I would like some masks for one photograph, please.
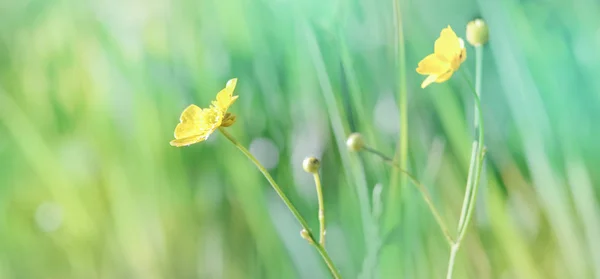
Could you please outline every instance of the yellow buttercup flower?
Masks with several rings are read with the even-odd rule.
[[[185,146],[204,141],[218,128],[231,126],[235,121],[235,116],[227,112],[228,108],[237,100],[238,96],[232,96],[237,82],[236,78],[228,81],[225,88],[219,92],[209,108],[204,109],[192,104],[183,111],[180,117],[180,122],[176,127],[174,133],[175,140],[170,141],[170,145],[179,147]]]
[[[441,31],[440,36],[435,42],[434,49],[434,53],[429,55],[419,62],[418,67],[416,70],[419,74],[428,75],[428,77],[422,82],[421,87],[424,88],[434,82],[440,83],[448,80],[466,59],[466,51],[463,40],[457,36],[450,26],[449,26]]]

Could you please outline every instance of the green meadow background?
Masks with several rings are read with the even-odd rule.
[[[490,42],[483,48],[483,107],[487,152],[486,165],[474,218],[457,259],[454,278],[600,278],[600,78],[600,2],[590,0],[470,1],[398,0],[400,15],[395,17],[394,1],[284,0],[125,0],[30,0],[0,2],[0,278],[329,278],[329,272],[314,249],[299,236],[300,226],[258,171],[226,138],[216,132],[207,142],[179,149],[168,145],[182,110],[191,103],[206,107],[229,78],[238,77],[238,100],[230,109],[239,119],[228,131],[261,160],[314,229],[318,230],[316,194],[312,177],[301,169],[302,160],[309,155],[320,157],[328,225],[327,249],[344,278],[444,278],[450,249],[417,189],[373,154],[347,152],[344,139],[352,132],[361,132],[370,146],[399,159],[427,186],[453,235],[460,212],[473,134],[473,100],[460,73],[447,82],[420,89],[423,78],[414,71],[419,60],[431,52],[441,29],[449,25],[463,38],[468,21],[483,16],[490,28]],[[467,46],[468,57],[461,69],[472,79],[475,72],[473,47]]]

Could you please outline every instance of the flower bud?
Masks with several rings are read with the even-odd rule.
[[[311,173],[317,173],[320,167],[320,162],[317,158],[313,157],[308,157],[304,159],[303,164],[303,168],[306,172]]]
[[[359,151],[365,146],[364,140],[361,134],[359,133],[352,133],[348,138],[346,143],[349,150],[354,152]]]
[[[309,232],[304,229],[302,229],[300,233],[301,237],[307,241],[311,244],[315,244],[314,243],[311,237]]]
[[[489,37],[489,30],[487,24],[481,19],[476,19],[471,21],[467,24],[466,33],[466,37],[468,42],[472,45],[476,47],[484,45],[488,41]]]

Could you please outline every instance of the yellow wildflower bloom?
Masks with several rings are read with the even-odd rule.
[[[235,121],[235,116],[227,112],[228,108],[237,100],[238,96],[232,96],[237,82],[236,78],[228,81],[225,88],[219,92],[209,108],[203,109],[193,104],[187,107],[182,113],[180,117],[180,122],[176,127],[174,133],[175,140],[170,141],[170,145],[179,147],[185,146],[204,141],[218,128],[231,126]]]
[[[449,26],[441,31],[440,36],[435,42],[434,49],[434,53],[429,55],[419,62],[418,67],[416,70],[419,74],[428,75],[428,77],[422,82],[421,87],[424,88],[434,82],[440,83],[448,80],[466,59],[466,50],[464,46],[464,41],[460,38],[458,38],[454,31]]]

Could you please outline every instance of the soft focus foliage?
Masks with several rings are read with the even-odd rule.
[[[217,132],[205,142],[180,149],[168,145],[181,112],[190,104],[208,105],[230,77],[238,77],[235,125],[226,128],[266,165],[314,230],[318,230],[317,201],[313,178],[301,169],[304,157],[319,157],[327,218],[327,248],[345,278],[372,278],[444,278],[449,249],[426,205],[412,185],[403,184],[381,160],[368,154],[348,152],[344,141],[351,132],[361,132],[367,145],[393,156],[401,130],[407,130],[409,169],[427,186],[448,225],[458,223],[472,139],[473,103],[464,80],[457,77],[421,90],[422,77],[413,70],[429,52],[441,30],[450,24],[459,37],[465,37],[466,24],[477,16],[485,19],[490,33],[484,52],[482,105],[486,126],[487,160],[474,221],[458,256],[454,278],[599,278],[600,266],[600,153],[598,121],[600,117],[600,2],[587,0],[505,1],[400,0],[407,64],[399,68],[392,1],[355,1],[133,0],[117,1],[35,0],[0,1],[0,278],[327,278],[328,273],[317,253],[299,236],[300,226],[253,165]],[[397,189],[396,211],[380,213],[391,189]],[[400,127],[398,108],[407,107],[409,126]],[[459,67],[473,77],[473,55]],[[381,213],[398,225],[384,230]],[[400,103],[399,93],[405,85],[408,95],[407,103]],[[406,84],[399,84],[401,73],[406,75]]]

